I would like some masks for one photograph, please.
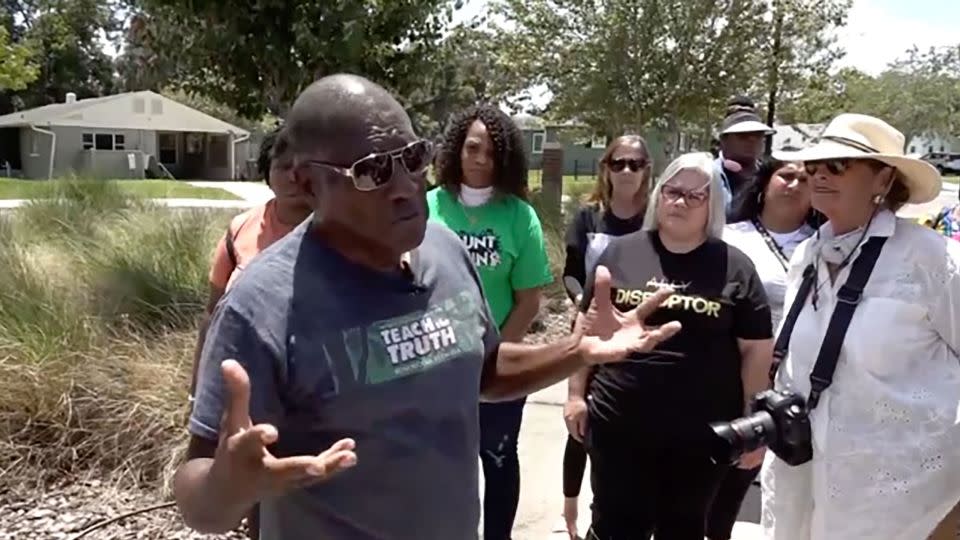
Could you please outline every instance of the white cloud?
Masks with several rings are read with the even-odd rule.
[[[848,18],[848,25],[839,31],[839,42],[848,51],[841,63],[846,66],[856,67],[870,74],[877,74],[886,68],[889,63],[900,57],[914,45],[922,49],[937,46],[955,44],[960,40],[953,18],[938,16],[938,9],[925,9],[923,0],[913,0],[914,8],[907,13],[896,13],[877,0],[855,0]]]

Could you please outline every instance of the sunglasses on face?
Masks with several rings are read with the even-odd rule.
[[[822,164],[831,175],[843,175],[849,167],[851,160],[849,159],[830,159],[832,160],[809,161],[804,163],[804,168],[808,176],[814,176]]]
[[[312,166],[325,167],[351,179],[356,189],[360,191],[372,191],[380,188],[389,183],[393,176],[394,170],[394,162],[398,161],[409,174],[418,174],[424,171],[432,162],[434,151],[433,144],[427,140],[419,140],[393,151],[380,153],[372,153],[356,161],[350,166],[345,168],[339,165],[321,161],[311,160],[305,163]]]
[[[686,190],[670,185],[664,185],[661,190],[661,194],[668,202],[675,203],[682,198],[690,208],[695,208],[701,206],[709,199],[709,189],[704,187],[692,190]]]
[[[641,159],[630,159],[623,158],[617,159],[610,160],[609,165],[610,171],[618,173],[623,171],[628,168],[631,172],[635,172],[639,171],[647,166],[647,160]]]

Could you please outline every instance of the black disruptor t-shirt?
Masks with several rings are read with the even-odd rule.
[[[669,445],[695,443],[706,435],[708,422],[735,419],[743,414],[743,390],[741,376],[741,359],[737,339],[757,340],[772,338],[771,314],[762,284],[750,259],[740,251],[719,239],[711,238],[690,253],[671,253],[664,247],[656,231],[639,231],[613,240],[597,262],[611,271],[613,304],[622,311],[633,309],[661,286],[670,285],[676,293],[645,322],[652,326],[675,320],[682,324],[682,330],[650,352],[633,354],[626,362],[598,367],[589,388],[591,422]],[[588,305],[593,294],[591,277],[584,295],[584,306]]]

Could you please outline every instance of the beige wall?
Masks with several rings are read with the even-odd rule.
[[[51,136],[35,132],[29,128],[21,128],[20,135],[22,169],[22,173],[25,178],[47,178],[49,169],[49,159],[51,147]]]
[[[79,170],[85,171],[83,175],[98,178],[113,179],[144,178],[145,154],[138,150],[109,151],[103,150],[85,150],[81,152]],[[130,156],[133,156],[134,168],[130,168]]]
[[[91,170],[87,168],[93,163],[85,154],[92,153],[118,154],[112,157],[105,157],[103,163],[116,163],[105,170],[121,172],[111,177],[118,178],[127,177],[126,152],[139,151],[142,146],[155,145],[155,135],[151,138],[152,132],[140,132],[136,130],[115,130],[89,129],[77,127],[56,127],[46,128],[40,127],[46,131],[52,131],[56,136],[56,146],[53,171],[54,178],[76,174],[81,177]],[[21,128],[21,146],[24,177],[30,178],[48,178],[49,158],[51,147],[51,136],[37,132],[29,128]],[[83,133],[124,135],[124,151],[83,150]],[[139,168],[142,176],[142,164]]]
[[[140,130],[114,130],[73,127],[54,127],[42,129],[56,133],[56,147],[53,178],[73,175],[106,178],[143,178],[146,155],[153,155],[159,158],[157,132]],[[22,159],[22,172],[24,177],[44,179],[48,177],[51,137],[46,134],[35,132],[29,128],[22,128],[20,132]],[[202,134],[204,155],[199,174],[193,174],[199,179],[229,180],[231,171],[229,160],[233,138],[227,135]],[[83,150],[83,133],[123,135],[125,149],[121,150]],[[177,167],[168,167],[174,175],[179,176],[184,163],[186,133],[178,133],[178,158],[180,162]],[[236,146],[235,160],[236,164],[235,173],[240,176],[248,151],[248,142],[242,142]],[[212,153],[211,142],[215,136],[226,142],[220,146],[226,150],[222,160],[216,160]],[[131,171],[128,166],[127,154],[136,154],[136,168]]]

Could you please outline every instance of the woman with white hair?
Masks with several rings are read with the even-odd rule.
[[[748,256],[720,240],[725,222],[724,190],[709,154],[685,154],[669,165],[658,181],[650,197],[643,230],[613,239],[597,261],[611,271],[613,303],[620,309],[630,309],[661,287],[670,286],[676,293],[647,319],[652,325],[679,320],[683,329],[651,352],[635,355],[620,365],[577,374],[570,382],[570,399],[589,397],[585,444],[591,460],[591,482],[594,496],[592,524],[588,540],[647,539],[654,533],[659,540],[703,540],[706,511],[726,466],[715,464],[708,453],[711,422],[735,419],[745,412],[744,396],[765,389],[772,349],[770,312],[763,286]],[[763,455],[757,452],[743,457],[742,467],[757,467]],[[589,304],[593,291],[584,292],[583,306]]]
[[[921,540],[928,537],[960,499],[960,245],[910,220],[894,215],[903,204],[933,201],[941,190],[941,178],[933,166],[904,154],[904,135],[885,122],[866,115],[844,114],[832,120],[815,146],[799,152],[775,157],[788,161],[804,161],[812,187],[811,204],[829,220],[814,237],[796,249],[788,272],[787,305],[791,307],[779,334],[778,345],[789,339],[775,383],[777,389],[804,397],[809,418],[811,459],[793,466],[769,452],[761,474],[764,498],[762,520],[766,538],[776,540]],[[948,536],[955,539],[956,521]]]

